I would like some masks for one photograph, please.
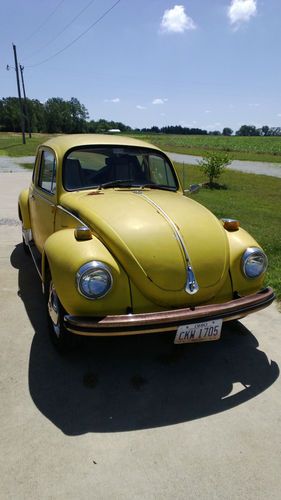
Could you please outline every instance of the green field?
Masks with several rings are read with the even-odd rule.
[[[152,143],[164,150],[168,152],[172,152],[186,154],[203,156],[208,152],[227,152],[231,159],[247,160],[252,161],[281,162],[281,137],[245,137],[233,136],[229,137],[221,136],[207,136],[201,135],[197,136],[187,135],[146,134],[134,134],[132,136]]]
[[[266,283],[275,289],[278,300],[281,300],[281,187],[281,179],[265,176],[249,174],[245,174],[228,170],[221,176],[221,182],[225,184],[228,189],[224,190],[214,190],[202,189],[197,193],[193,195],[193,198],[207,207],[219,218],[235,218],[239,220],[242,227],[248,231],[258,242],[264,249],[269,259],[269,267],[266,280]],[[176,167],[181,180],[184,177],[186,189],[190,184],[206,182],[206,180],[198,168],[194,166],[184,166],[177,164]]]
[[[20,157],[21,156],[34,156],[36,151],[37,146],[52,136],[44,134],[33,134],[31,139],[26,135],[26,143],[24,146],[22,143],[22,135],[17,133],[0,133],[0,156]]]
[[[274,162],[281,163],[281,137],[246,137],[202,136],[172,135],[160,134],[130,134],[131,136],[153,143],[165,151],[170,152],[203,156],[208,152],[216,151],[227,152],[231,159]],[[49,138],[51,135],[37,134],[33,134],[32,139],[26,138],[26,145],[22,145],[22,139],[21,134],[4,133],[0,133],[0,155],[5,156],[25,156],[34,155],[36,150],[37,145]]]

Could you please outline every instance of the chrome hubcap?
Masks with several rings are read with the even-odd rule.
[[[58,338],[60,333],[59,316],[59,303],[58,298],[53,284],[51,281],[49,289],[48,308],[49,316],[50,316],[55,334],[56,334]]]

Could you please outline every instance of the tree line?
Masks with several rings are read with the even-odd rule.
[[[112,129],[116,129],[122,132],[174,134],[185,135],[218,135],[231,136],[235,132],[229,127],[225,127],[222,132],[217,130],[209,131],[200,128],[184,127],[180,125],[173,125],[161,127],[153,126],[150,128],[133,128],[120,122],[110,121],[104,119],[94,120],[89,120],[89,115],[88,111],[84,105],[80,103],[78,99],[73,97],[69,101],[59,97],[52,97],[42,104],[39,100],[33,99],[28,99],[24,103],[24,113],[27,131],[28,127],[28,117],[30,122],[31,132],[48,133],[101,133],[106,132]],[[0,98],[0,131],[5,132],[21,132],[21,115],[18,97],[14,97]],[[258,128],[253,125],[243,125],[235,133],[238,136],[281,136],[281,127],[270,127],[266,125],[260,128]]]
[[[24,105],[24,113],[26,124],[26,130],[28,130],[28,117],[30,122],[31,132],[38,133],[84,133],[88,132],[93,133],[98,133],[105,132],[111,129],[118,129],[121,131],[132,131],[131,127],[127,126],[120,122],[110,121],[102,119],[97,121],[89,120],[89,113],[85,106],[79,102],[79,100],[73,97],[69,101],[58,97],[48,99],[44,104],[35,99],[27,99]],[[21,132],[21,113],[18,98],[12,97],[9,97],[0,99],[0,131],[5,132]]]

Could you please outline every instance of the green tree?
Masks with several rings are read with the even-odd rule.
[[[8,97],[1,100],[0,109],[0,127],[2,131],[6,131],[19,132],[21,129],[21,116],[18,98],[12,97]]]
[[[231,136],[233,134],[233,130],[231,128],[227,127],[226,126],[223,130],[223,132],[222,132],[224,136]]]
[[[236,135],[241,136],[258,136],[260,135],[260,131],[253,125],[242,125],[238,131],[236,131]]]
[[[228,155],[223,153],[208,153],[205,158],[202,159],[199,163],[199,165],[204,174],[209,178],[208,186],[212,189],[216,187],[214,180],[217,180],[225,170],[227,166],[230,162]]]

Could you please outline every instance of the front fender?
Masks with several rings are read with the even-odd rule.
[[[19,196],[18,202],[19,212],[19,217],[22,223],[23,227],[23,229],[30,229],[31,227],[29,209],[28,199],[29,193],[29,189],[24,189],[26,190],[22,190]]]
[[[262,275],[258,278],[254,279],[248,279],[243,273],[241,269],[241,258],[245,251],[249,247],[260,247],[253,237],[243,229],[239,228],[238,230],[232,232],[226,231],[229,240],[230,256],[230,270],[233,287],[233,291],[237,292],[241,295],[247,295],[255,292],[261,289],[264,279],[264,275]]]
[[[128,277],[124,270],[120,265],[113,257],[101,241],[94,237],[90,240],[82,241],[77,241],[74,235],[74,229],[65,229],[53,233],[46,241],[44,248],[42,262],[42,271],[43,281],[46,281],[47,267],[49,267],[53,282],[59,298],[65,310],[70,314],[92,316],[103,316],[109,314],[126,314],[131,306],[130,290]],[[95,260],[100,261],[108,265],[111,270],[113,279],[113,285],[111,290],[105,297],[95,300],[91,300],[84,297],[78,292],[76,285],[76,273],[83,264]]]

